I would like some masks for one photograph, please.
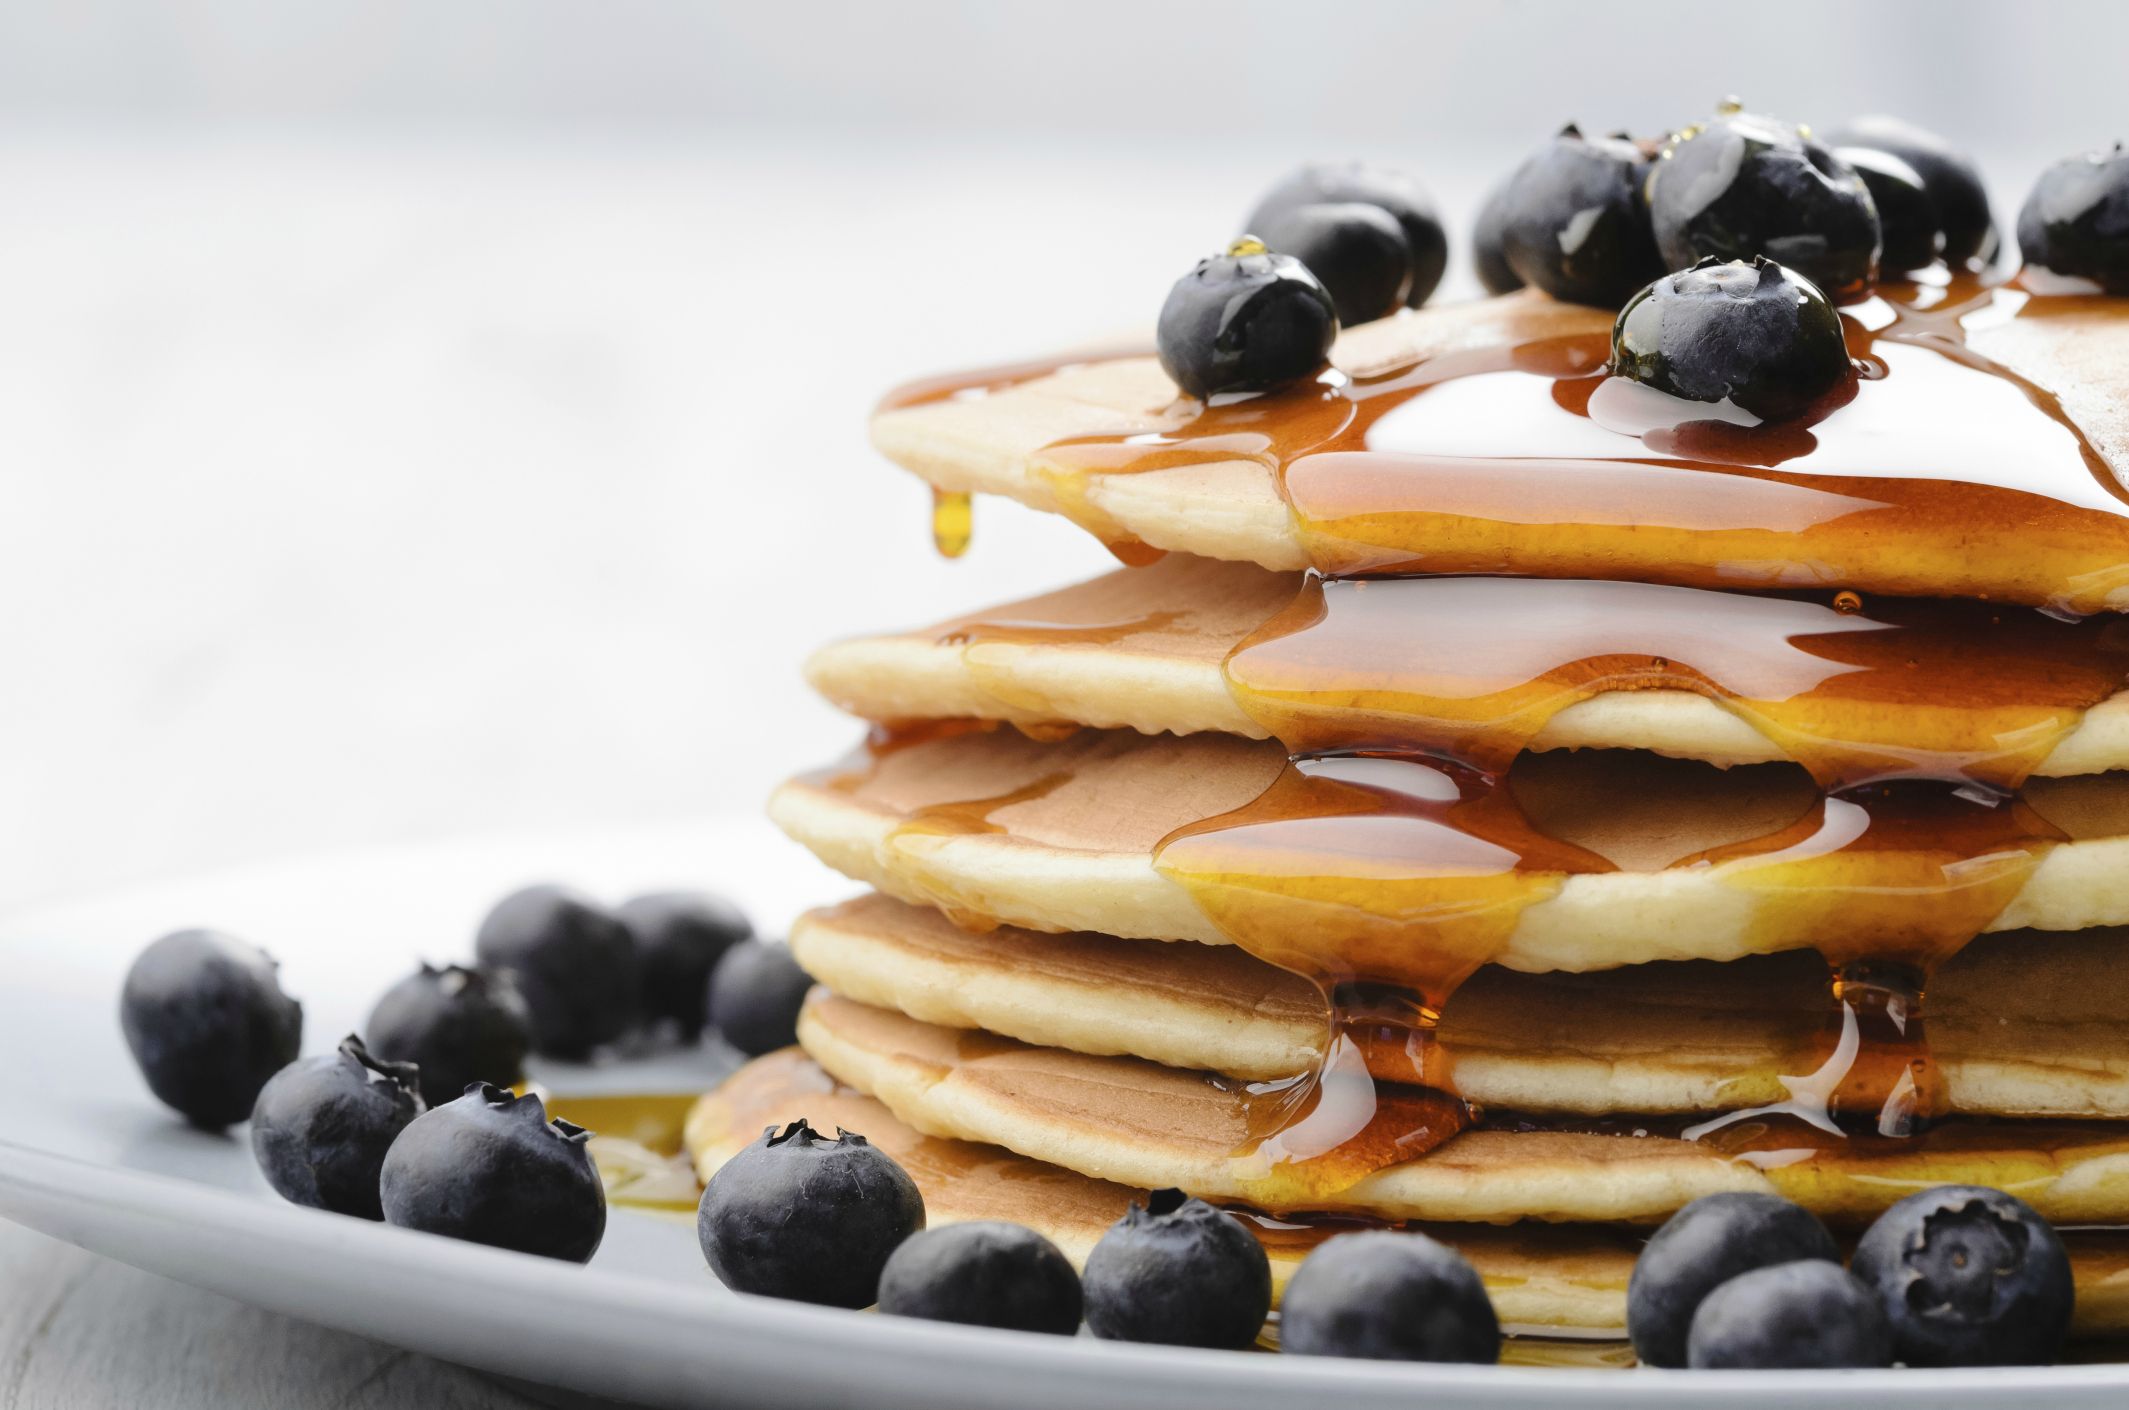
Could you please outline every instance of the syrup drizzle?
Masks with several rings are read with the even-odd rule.
[[[2060,836],[2013,792],[2089,709],[2129,679],[2129,641],[2112,622],[2073,614],[2129,604],[2129,494],[2052,395],[1966,346],[1968,322],[2053,315],[2059,302],[1957,276],[1885,289],[1842,312],[1858,376],[1811,419],[1764,426],[1607,377],[1601,332],[1456,353],[1364,378],[1329,369],[1310,384],[1271,395],[1175,404],[1157,431],[1063,440],[1031,460],[1061,508],[1133,564],[1154,558],[1089,497],[1101,477],[1241,460],[1273,473],[1316,568],[1294,603],[1230,654],[1226,679],[1241,708],[1292,752],[1288,768],[1257,801],[1164,838],[1155,858],[1236,944],[1319,985],[1334,1014],[1317,1071],[1248,1088],[1251,1139],[1235,1158],[1267,1207],[1293,1208],[1430,1149],[1483,1117],[1456,1097],[1434,1032],[1456,986],[1504,945],[1524,909],[1607,862],[1532,827],[1504,782],[1507,766],[1558,711],[1609,691],[1684,691],[1710,699],[1781,746],[1823,789],[1818,805],[1784,829],[1675,863],[1723,867],[1755,946],[1815,945],[1829,960],[1830,1002],[1814,1070],[1787,1079],[1790,1099],[1689,1130],[1745,1158],[1837,1140],[1917,1137],[1943,1110],[1943,1085],[1929,1054],[1922,1006],[1931,970],[1989,924]],[[968,627],[960,637],[972,673],[983,643],[1127,634],[1146,625],[1013,622]],[[1952,580],[2023,607],[1903,598]],[[1960,438],[1916,438],[1915,427],[1957,423]]]
[[[1559,709],[1610,690],[1682,689],[1715,701],[1785,749],[1825,791],[1818,808],[1780,832],[1679,863],[1728,866],[1756,943],[1812,942],[1829,959],[1831,1004],[1817,1070],[1789,1080],[1790,1100],[1746,1118],[1908,1137],[1944,1113],[1944,1087],[1929,1053],[1922,1007],[1931,970],[1984,929],[2059,836],[2010,792],[2129,672],[2108,625],[1953,603],[1864,601],[1840,531],[1922,538],[1993,520],[2044,536],[2061,561],[2040,578],[2003,570],[2005,592],[2060,610],[2129,584],[2122,486],[2052,396],[1965,347],[1964,318],[2015,315],[2026,296],[1957,280],[1868,301],[1843,316],[1859,375],[1811,419],[1775,425],[1722,417],[1605,375],[1602,336],[1571,336],[1438,358],[1364,380],[1329,371],[1301,390],[1213,405],[1183,402],[1160,433],[1078,438],[1045,448],[1036,464],[1069,507],[1095,477],[1244,459],[1273,471],[1317,567],[1296,603],[1229,656],[1227,680],[1242,709],[1295,753],[1288,772],[1257,803],[1166,838],[1155,857],[1239,946],[1316,982],[1331,1002],[1331,1028],[1317,1072],[1253,1092],[1252,1142],[1237,1157],[1274,1206],[1288,1207],[1439,1144],[1477,1117],[1449,1089],[1434,1030],[1456,984],[1505,943],[1519,913],[1590,861],[1550,857],[1525,820],[1501,848],[1505,768]],[[1594,540],[1595,582],[1382,575],[1538,571]],[[1910,433],[1960,414],[2007,431],[1951,449]],[[1830,601],[1707,591],[1801,581],[1839,588]],[[1391,1081],[1365,1058],[1401,1032],[1410,1061]],[[1502,426],[1516,427],[1516,455],[1498,456]],[[1867,582],[1912,590],[1899,571]]]
[[[2129,494],[2052,395],[1976,353],[1962,342],[1967,322],[2053,316],[2061,303],[1964,279],[1896,287],[1842,312],[1851,350],[1867,380],[1851,404],[1810,425],[1731,426],[1697,403],[1671,403],[1651,417],[1647,390],[1606,377],[1607,339],[1601,330],[1454,353],[1365,378],[1330,369],[1300,388],[1212,403],[1178,399],[1157,431],[1071,438],[1043,448],[1031,461],[1069,511],[1099,477],[1233,461],[1257,462],[1275,476],[1315,566],[1333,577],[1394,571],[1620,578],[1711,587],[1847,589],[1926,595],[1948,580],[1977,583],[1979,595],[2082,612],[2129,604]],[[1971,435],[1917,440],[1913,429],[1958,419]],[[1514,428],[1516,454],[1501,455],[1504,428]]]

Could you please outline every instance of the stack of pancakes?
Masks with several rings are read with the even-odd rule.
[[[936,1222],[1005,1217],[1046,1231],[1076,1260],[1144,1189],[1175,1186],[1245,1214],[1285,1274],[1329,1230],[1418,1222],[1470,1255],[1511,1326],[1615,1333],[1639,1239],[1688,1200],[1723,1190],[1774,1190],[1852,1230],[1912,1189],[1954,1181],[2007,1188],[2073,1234],[2083,1332],[2129,1329],[2129,1163],[2129,795],[2129,628],[2129,519],[2110,467],[2129,460],[2129,324],[2108,300],[2045,300],[1955,282],[1893,289],[1847,312],[1864,379],[1853,402],[1809,430],[1668,425],[1633,436],[1590,419],[1609,317],[1528,294],[1409,314],[1348,332],[1317,383],[1219,406],[1182,399],[1151,357],[1113,357],[928,385],[878,413],[875,443],[938,490],[948,531],[979,491],[1072,516],[1135,565],[1058,593],[820,652],[808,671],[817,689],[877,727],[859,755],[779,789],[770,812],[788,833],[874,893],[803,918],[790,941],[817,988],[794,1050],[759,1060],[697,1105],[688,1142],[704,1176],[768,1124],[802,1117],[864,1133],[910,1168]]]

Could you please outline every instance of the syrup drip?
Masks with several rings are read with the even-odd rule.
[[[1525,908],[1556,893],[1565,874],[1613,870],[1604,858],[1540,834],[1496,778],[1455,765],[1406,757],[1346,755],[1294,758],[1270,788],[1243,809],[1179,829],[1158,844],[1154,865],[1187,890],[1236,945],[1319,985],[1333,1018],[1318,1069],[1288,1081],[1247,1086],[1251,1136],[1237,1172],[1269,1206],[1291,1208],[1344,1189],[1374,1171],[1423,1154],[1469,1126],[1473,1111],[1451,1092],[1435,1032],[1449,994],[1505,945]]]
[[[970,545],[973,528],[972,498],[968,492],[951,492],[933,489],[932,533],[935,549],[942,557],[953,559],[961,557]]]
[[[1771,946],[1815,942],[1834,966],[1834,1005],[1821,1057],[1847,1053],[1838,1081],[1795,1080],[1792,1090],[1831,1119],[1866,1120],[1888,1135],[1940,1114],[1944,1096],[1923,1035],[1922,1004],[1929,972],[1986,926],[2017,891],[2056,832],[2006,796],[2095,705],[2129,681],[2129,641],[2110,620],[2063,621],[2033,610],[1896,598],[1825,606],[1800,597],[1761,597],[1647,584],[1450,577],[1309,581],[1293,605],[1240,646],[1226,663],[1230,688],[1251,717],[1292,749],[1399,748],[1454,757],[1495,772],[1504,770],[1561,708],[1609,691],[1684,690],[1720,703],[1784,748],[1833,796],[1790,829],[1692,862],[1754,859],[1731,883],[1754,897],[1753,939]],[[1887,787],[1879,779],[1940,780]]]

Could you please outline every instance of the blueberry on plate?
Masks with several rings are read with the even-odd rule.
[[[1086,1260],[1083,1275],[1086,1321],[1093,1334],[1106,1339],[1223,1349],[1245,1349],[1254,1344],[1271,1306],[1271,1278],[1268,1258],[1260,1242],[1232,1215],[1174,1189],[1152,1191],[1144,1206],[1134,1205],[1105,1233]]]
[[[1508,183],[1504,180],[1490,191],[1480,208],[1473,230],[1473,261],[1478,279],[1489,294],[1498,295],[1509,293],[1524,287],[1524,282],[1507,261],[1504,246],[1504,229]]]
[[[708,984],[707,1009],[711,1025],[731,1046],[752,1057],[795,1043],[798,1015],[813,981],[799,965],[786,944],[750,938],[732,946],[715,965]]]
[[[1626,138],[1588,138],[1572,123],[1514,171],[1504,195],[1502,246],[1508,263],[1521,280],[1562,301],[1613,308],[1664,271],[1640,189],[1646,161],[1640,148]]]
[[[333,1053],[301,1059],[283,1068],[262,1088],[250,1118],[254,1156],[271,1187],[295,1204],[381,1221],[380,1175],[386,1153],[399,1133],[425,1109],[412,1064],[384,1062],[372,1056],[359,1038],[350,1034]]]
[[[710,1269],[725,1285],[737,1291],[847,1308],[862,1308],[875,1301],[890,1254],[925,1226],[924,1202],[915,1184],[897,1162],[860,1136],[840,1130],[831,1141],[800,1119],[779,1131],[773,1127],[726,1162],[709,1178],[698,1208],[698,1238]]]
[[[1732,261],[1762,256],[1798,271],[1838,300],[1867,295],[1877,276],[1881,232],[1876,209],[1863,179],[1822,144],[1806,138],[1798,128],[1761,115],[1725,110],[1706,124],[1675,137],[1649,172],[1646,195],[1655,237],[1667,268],[1680,271],[1709,256]]]
[[[1867,115],[1856,119],[1822,139],[1835,148],[1865,148],[1883,152],[1905,163],[1918,174],[1938,213],[1943,238],[1942,256],[1955,265],[1985,264],[1993,260],[2000,245],[1986,190],[1976,164],[1936,134],[1888,115]]]
[[[197,929],[168,934],[147,947],[134,961],[123,983],[120,1019],[125,1039],[153,1094],[199,1127],[216,1130],[247,1119],[266,1081],[300,1054],[303,1007],[280,990],[275,962],[261,950],[220,932]]]
[[[2111,295],[2129,294],[2129,151],[2119,141],[2111,149],[2086,153],[2056,162],[2043,171],[2018,216],[2017,235],[2024,262],[2065,280],[2082,282]]]
[[[999,1221],[974,1221],[918,1232],[899,1245],[888,1259],[879,1281],[877,1301],[880,1313],[973,1325],[1070,1336],[1077,1331],[1083,1306],[1079,1274],[1052,1242],[1027,1227]]]
[[[534,1051],[561,1058],[578,1059],[626,1034],[637,1016],[640,986],[634,939],[621,921],[589,899],[557,886],[527,886],[498,902],[481,923],[476,938],[476,957],[481,968],[505,972],[512,978],[530,1010]]]
[[[1718,1285],[1704,1298],[1692,1316],[1687,1343],[1687,1364],[1694,1369],[1823,1369],[1883,1367],[1892,1364],[1891,1335],[1883,1313],[1867,1289],[1836,1262],[1808,1258],[1751,1270]]]
[[[1292,1354],[1449,1363],[1493,1364],[1499,1359],[1500,1333],[1497,1316],[1479,1275],[1462,1255],[1422,1233],[1373,1231],[1335,1236],[1310,1253],[1290,1281],[1281,1304],[1280,1350]]]
[[[1839,314],[1813,283],[1767,259],[1726,263],[1710,258],[1687,270],[1660,277],[1626,303],[1613,328],[1610,372],[1688,402],[1733,404],[1763,421],[1787,420],[1813,411],[1854,378]]]
[[[1350,327],[1384,317],[1402,307],[1411,281],[1411,249],[1396,219],[1379,207],[1357,202],[1286,205],[1265,214],[1261,225],[1252,231],[1270,250],[1298,258],[1331,295],[1341,327]]]
[[[1929,268],[1940,258],[1944,236],[1943,223],[1935,201],[1918,172],[1897,156],[1869,147],[1835,147],[1835,154],[1857,172],[1870,192],[1880,220],[1881,238],[1880,270],[1884,276],[1902,275]]]
[[[1257,238],[1245,235],[1222,254],[1204,259],[1173,285],[1157,320],[1156,347],[1162,367],[1185,393],[1205,400],[1220,394],[1265,391],[1308,376],[1323,368],[1340,328],[1333,300],[1313,273],[1293,256],[1273,253]]]
[[[1740,1274],[1761,1268],[1808,1259],[1838,1264],[1839,1252],[1829,1232],[1807,1209],[1772,1194],[1735,1192],[1704,1196],[1685,1205],[1651,1236],[1631,1272],[1627,1297],[1627,1329],[1636,1354],[1644,1364],[1677,1368],[1687,1365],[1689,1331],[1695,1311],[1712,1290]]]
[[[1404,297],[1408,307],[1422,306],[1440,284],[1447,262],[1447,236],[1430,197],[1418,183],[1403,172],[1359,162],[1320,162],[1301,165],[1273,186],[1244,223],[1244,228],[1261,236],[1265,225],[1281,210],[1302,205],[1359,203],[1376,207],[1391,215],[1404,234],[1410,261],[1410,281]]]
[[[559,1118],[549,1122],[541,1098],[478,1082],[461,1097],[418,1116],[400,1134],[386,1154],[379,1183],[384,1218],[393,1225],[565,1261],[586,1263],[600,1246],[607,1220],[604,1190],[586,1144],[591,1133]]]
[[[1872,1294],[1890,1322],[1897,1359],[1913,1366],[2041,1365],[2055,1360],[2068,1333],[2075,1292],[2068,1257],[2060,1237],[2028,1204],[2002,1191],[1977,1186],[1943,1186],[1908,1196],[1889,1208],[1861,1237],[1850,1267]]]
[[[718,960],[733,946],[755,934],[752,923],[736,904],[707,892],[677,891],[640,895],[619,906],[617,916],[635,937],[641,972],[641,1009],[646,1021],[671,1021],[686,1042],[698,1038],[705,1024],[709,977]]]
[[[531,1043],[530,1013],[511,980],[503,972],[489,973],[453,965],[440,968],[425,965],[386,991],[372,1011],[365,1028],[370,1050],[381,1059],[415,1064],[419,1071],[422,1099],[434,1107],[456,1100],[474,1082],[514,1087],[524,1078],[524,1060]]]

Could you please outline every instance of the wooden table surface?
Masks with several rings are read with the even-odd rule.
[[[612,1405],[543,1388],[507,1386],[470,1370],[265,1311],[104,1259],[0,1220],[0,1410],[80,1410],[153,1406],[160,1410],[378,1410],[414,1406],[445,1410],[597,1410]]]

